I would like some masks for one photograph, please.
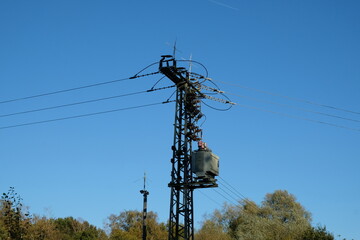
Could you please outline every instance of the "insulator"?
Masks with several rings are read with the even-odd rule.
[[[195,121],[197,121],[203,117],[204,116],[201,112],[196,118]]]
[[[188,93],[186,97],[188,97],[185,99],[189,100],[187,99],[195,99],[197,97],[195,93]]]
[[[196,137],[191,140],[195,141],[200,141],[202,139],[200,137]]]
[[[202,101],[200,100],[196,98],[196,100],[195,98],[192,102],[193,104],[200,103]]]
[[[195,116],[199,114],[201,111],[199,109],[195,109],[193,112],[193,113]]]
[[[188,129],[192,129],[191,130],[196,128],[192,123],[188,123],[187,126]]]
[[[188,137],[194,141],[196,141],[197,137],[195,135],[192,135]]]

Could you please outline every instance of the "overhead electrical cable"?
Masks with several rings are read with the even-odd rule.
[[[234,105],[235,105],[224,93],[224,91],[221,91],[216,84],[214,84],[211,80],[207,79],[210,81],[217,87],[216,89],[202,84],[200,86],[201,89],[204,89],[210,91],[214,94],[218,94],[222,95],[225,99],[218,98],[211,96],[208,95],[208,93],[204,94],[205,93],[202,93],[202,97],[203,99],[207,99],[225,104],[229,104],[229,107],[225,108],[218,108],[214,107],[202,100],[202,103],[208,107],[218,111],[227,111],[231,109],[233,104]]]
[[[241,107],[244,107],[262,111],[264,111],[292,118],[308,121],[321,124],[329,125],[329,126],[341,128],[350,130],[355,131],[360,131],[360,129],[346,126],[327,122],[325,121],[321,121],[308,118],[304,117],[297,116],[285,113],[279,112],[274,111],[261,108],[247,105],[243,104],[236,104],[229,101],[227,102],[231,104],[232,105],[237,105]],[[263,100],[257,98],[231,93],[226,92],[228,95],[229,94],[235,95],[235,96],[247,98],[255,101],[262,102],[271,103],[269,104],[278,105],[284,107],[284,106],[290,108],[312,113],[344,120],[355,122],[360,122],[359,120],[352,118],[343,117],[338,115],[330,114],[317,111],[310,110],[303,108],[295,107],[290,105],[277,103],[276,102]],[[216,89],[212,89],[211,87],[206,86],[202,86],[204,89],[212,91],[217,92],[222,95],[229,99],[224,93],[225,93],[223,90],[222,92],[216,84],[215,83]],[[226,110],[224,109],[218,109],[211,106],[203,102],[204,104],[205,105],[216,110]],[[209,81],[213,83],[213,79],[208,79]],[[239,86],[236,84],[232,84],[230,85]],[[218,81],[220,82],[227,83],[223,81],[222,81]]]
[[[51,92],[43,93],[29,96],[17,98],[6,100],[0,101],[0,104],[2,104],[19,101],[42,97],[52,95],[68,92],[73,91],[94,87],[120,82],[132,79],[138,78],[155,74],[159,73],[157,72],[153,72],[155,73],[151,73],[142,75],[136,75],[132,77],[130,77],[114,80],[97,83],[93,84],[85,85],[77,87],[60,90],[55,91]]]
[[[231,203],[235,205],[236,205],[238,204],[235,204],[234,203],[233,200],[230,199],[226,196],[214,188],[211,189],[217,193],[217,194],[221,196],[225,199],[230,203]]]
[[[198,192],[200,193],[213,202],[219,206],[222,207],[222,205],[217,201],[212,198],[208,195],[206,194],[200,189]]]
[[[5,117],[30,113],[42,111],[55,109],[60,108],[68,107],[78,105],[90,103],[107,100],[118,98],[135,95],[152,92],[174,87],[174,85],[171,86],[153,89],[152,87],[152,89],[136,92],[119,95],[101,98],[83,101],[72,103],[59,105],[48,107],[43,108],[35,109],[19,112],[12,113],[8,114],[0,115],[0,118]]]
[[[134,109],[143,108],[158,105],[169,103],[174,101],[163,101],[165,102],[160,102],[142,105],[135,106],[122,108],[115,109],[104,111],[91,113],[78,115],[66,117],[52,119],[25,123],[0,127],[0,130],[12,128],[27,126],[32,125],[47,123],[52,122],[67,120],[71,119],[80,118],[98,115],[116,112]]]
[[[204,68],[206,74],[205,75],[206,79],[208,76],[208,71],[206,67],[201,63],[197,61],[191,60],[176,60],[179,62],[189,62],[198,64]]]
[[[57,94],[62,93],[78,90],[88,88],[94,87],[102,85],[109,84],[123,81],[131,79],[129,78],[125,78],[121,79],[103,82],[94,84],[86,85],[78,87],[66,89],[56,91],[45,93],[34,95],[23,97],[12,99],[8,100],[0,101],[0,104],[8,103],[18,101],[24,100],[41,97]]]
[[[242,203],[246,203],[256,206],[254,207],[258,207],[254,202],[249,200],[250,199],[246,197],[242,194],[234,187],[223,178],[220,176],[218,176],[222,183],[223,181],[223,184],[222,185],[228,189],[237,196],[245,202]],[[226,186],[226,185],[230,187],[230,188],[234,190],[232,191],[227,187]]]
[[[221,185],[222,186],[224,187],[239,199],[246,201],[246,198],[242,196],[237,193],[231,188],[225,184],[220,181]]]
[[[332,114],[325,113],[317,111],[315,111],[303,108],[297,107],[291,105],[278,103],[276,102],[265,100],[264,100],[257,98],[247,96],[233,93],[226,91],[226,95],[227,94],[243,98],[249,99],[253,101],[261,102],[280,106],[294,109],[302,111],[316,114],[329,117],[336,118],[349,121],[356,122],[360,122],[360,120],[355,119],[351,118],[344,117]]]
[[[303,120],[315,123],[323,124],[334,127],[350,130],[360,132],[360,129],[357,128],[353,128],[341,125],[331,123],[323,121],[315,120],[309,118],[303,117],[298,116],[280,112],[269,110],[262,108],[252,106],[248,105],[240,104],[235,105],[237,106],[252,109],[275,114],[283,116],[290,118]]]
[[[154,89],[155,87],[161,80],[165,78],[165,76],[162,77],[155,83],[151,89]]]
[[[218,188],[224,193],[234,200],[237,204],[240,202],[239,199],[232,194],[230,193],[220,186]]]
[[[130,78],[132,79],[136,78],[141,77],[139,74],[149,68],[154,65],[159,64],[158,62],[153,62],[155,63],[150,64],[141,70],[133,76]],[[158,71],[157,73],[159,73]]]
[[[223,178],[220,176],[218,176],[220,181],[222,185],[223,186],[229,190],[236,196],[243,200],[243,202],[239,201],[238,200],[238,205],[246,206],[244,205],[247,204],[248,204],[256,208],[257,210],[258,206],[257,207],[256,203],[255,203],[248,198],[246,197],[242,194],[234,187]],[[233,191],[232,192],[229,188],[233,189]]]
[[[360,112],[352,110],[342,108],[334,106],[324,104],[299,98],[297,98],[289,96],[276,93],[272,92],[249,87],[237,84],[231,83],[225,81],[219,80],[212,80],[218,82],[232,86],[233,86],[246,89],[253,91],[264,93],[270,95],[285,98],[294,101],[301,102],[322,107],[331,109],[360,115]]]
[[[241,199],[246,200],[247,198],[242,194],[234,187],[223,178],[220,176],[218,176],[220,180],[230,187],[232,189],[238,194],[235,195],[238,195]]]

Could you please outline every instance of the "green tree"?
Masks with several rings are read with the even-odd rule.
[[[206,220],[197,235],[208,235],[213,237],[213,239],[225,239],[224,234],[231,239],[242,240],[303,240],[302,237],[306,231],[310,228],[311,217],[310,213],[303,208],[300,203],[297,202],[295,197],[287,192],[278,190],[271,194],[267,194],[263,202],[259,206],[254,202],[247,200],[242,201],[237,205],[225,205],[221,210],[217,210]],[[223,237],[214,237],[216,234]]]
[[[29,229],[27,234],[27,238],[30,240],[56,240],[61,239],[60,236],[60,232],[56,229],[54,221],[45,217],[35,216],[32,219],[30,228]]]
[[[195,239],[198,240],[231,240],[231,238],[228,234],[223,231],[223,227],[220,224],[210,220],[205,220],[202,224],[202,226],[200,230],[195,234]]]
[[[301,204],[297,202],[295,196],[285,191],[278,190],[271,194],[267,194],[258,211],[255,220],[256,225],[260,225],[264,235],[266,235],[267,239],[285,239],[283,240],[291,239],[293,240],[300,239],[303,233],[310,227],[311,219],[311,214],[307,211],[304,208]]]
[[[142,239],[137,236],[133,235],[133,233],[128,232],[121,229],[114,229],[111,233],[109,240],[137,240]]]
[[[136,211],[124,211],[117,215],[113,214],[109,216],[106,225],[110,230],[110,239],[142,239],[142,212]],[[164,223],[159,223],[157,214],[153,212],[147,212],[147,240],[167,240],[167,232],[166,227]]]
[[[311,227],[303,234],[302,239],[303,240],[333,240],[335,239],[333,235],[326,230],[326,227],[323,227],[319,226],[317,227]]]
[[[64,218],[60,218],[52,220],[54,224],[56,230],[60,236],[60,239],[65,240],[99,240],[106,239],[106,235],[104,231],[95,227],[87,222],[88,221],[83,221],[77,220],[71,217],[68,217]]]

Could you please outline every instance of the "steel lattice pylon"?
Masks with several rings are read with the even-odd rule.
[[[169,185],[171,189],[170,216],[169,227],[169,239],[193,239],[194,226],[193,223],[193,189],[189,188],[192,181],[190,159],[192,148],[192,144],[186,136],[187,129],[185,127],[187,123],[191,123],[192,119],[188,115],[185,110],[184,104],[185,92],[183,89],[178,88],[176,94],[176,110],[174,132],[173,156],[171,160],[172,164],[171,177],[171,181]]]
[[[175,83],[177,87],[176,94],[176,102],[174,132],[174,140],[172,148],[173,154],[171,161],[172,165],[171,176],[171,181],[169,184],[171,191],[169,225],[169,240],[194,240],[194,220],[193,197],[193,191],[195,188],[216,187],[215,182],[198,182],[193,176],[191,163],[192,145],[192,141],[201,141],[200,134],[201,130],[197,127],[196,123],[202,116],[200,109],[200,100],[203,96],[200,91],[200,85],[197,79],[190,78],[189,72],[182,68],[177,68],[175,59],[171,55],[166,55],[161,58],[159,69],[162,73]]]

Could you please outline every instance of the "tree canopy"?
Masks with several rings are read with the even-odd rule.
[[[197,240],[215,239],[248,240],[314,240],[318,239],[331,240],[335,238],[323,228],[313,228],[311,225],[311,215],[301,204],[297,202],[295,196],[285,191],[278,190],[273,193],[266,195],[264,201],[259,205],[249,200],[240,201],[238,205],[226,205],[220,210],[215,210],[211,215],[206,217],[200,229],[197,233]]]
[[[110,240],[135,239],[142,239],[142,218],[143,220],[142,212],[136,211],[124,211],[117,215],[113,214],[109,216],[106,224],[110,231]],[[166,226],[164,223],[159,223],[157,214],[151,211],[147,213],[147,240],[165,240],[168,236]]]
[[[311,214],[296,200],[295,196],[284,190],[278,190],[272,193],[267,194],[259,205],[249,200],[244,200],[235,205],[226,204],[220,209],[205,217],[199,229],[194,236],[196,240],[319,240],[334,240],[333,234],[329,233],[325,227],[319,226],[315,227],[311,225]],[[142,212],[134,210],[127,210],[108,216],[105,226],[106,231],[92,225],[86,221],[72,217],[58,218],[48,218],[44,216],[30,215],[23,206],[21,197],[15,191],[12,187],[8,192],[3,194],[0,201],[0,240],[117,240],[142,240]],[[156,213],[149,211],[147,217],[147,240],[166,240],[168,236],[167,225],[159,221]]]

